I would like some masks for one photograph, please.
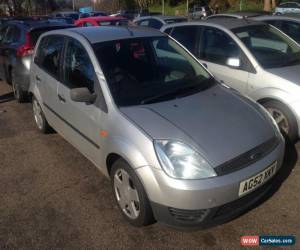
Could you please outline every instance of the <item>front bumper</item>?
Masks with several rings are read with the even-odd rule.
[[[264,200],[273,189],[277,183],[277,176],[275,176],[262,186],[257,189],[249,194],[239,199],[226,204],[220,206],[207,209],[189,210],[178,209],[165,206],[155,203],[151,203],[154,215],[157,221],[163,224],[177,228],[185,228],[204,229],[225,223],[243,214],[251,209]]]
[[[167,224],[180,227],[184,226],[199,227],[206,227],[203,225],[218,224],[231,218],[246,210],[262,196],[266,193],[273,182],[274,177],[262,186],[241,198],[238,194],[240,182],[241,182],[253,176],[267,168],[277,160],[277,174],[283,162],[285,144],[283,139],[274,150],[266,156],[257,162],[247,167],[226,175],[202,180],[179,180],[168,177],[163,171],[149,167],[143,167],[136,170],[137,173],[144,186],[149,199],[151,202],[156,219]],[[178,218],[184,218],[179,221]]]

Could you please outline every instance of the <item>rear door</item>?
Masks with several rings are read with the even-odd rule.
[[[42,106],[47,119],[51,125],[59,132],[62,132],[62,128],[61,111],[58,92],[58,87],[61,81],[61,63],[65,40],[64,36],[56,35],[51,35],[43,38],[40,43],[35,56],[31,71],[31,80],[37,87],[39,89],[40,97],[39,101]]]
[[[231,87],[236,89],[241,92],[247,92],[247,87],[249,74],[248,69],[250,63],[240,48],[232,38],[227,34],[223,31],[213,27],[203,27],[198,54],[198,57],[203,64],[207,66],[208,70],[210,70],[219,81],[226,84]],[[227,62],[229,58],[236,59],[240,59],[241,66],[237,68],[227,66]]]
[[[87,51],[79,41],[69,37],[64,55],[63,70],[63,84],[59,84],[59,92],[62,114],[65,124],[64,136],[85,155],[99,166],[101,157],[100,144],[100,133],[102,126],[102,119],[105,114],[105,112],[98,107],[98,101],[101,96],[100,84],[97,79],[93,64]],[[91,93],[97,94],[97,99],[95,103],[88,103],[74,102],[70,97],[71,90],[77,88],[81,88],[83,87],[88,88]]]

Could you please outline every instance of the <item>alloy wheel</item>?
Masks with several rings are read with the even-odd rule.
[[[135,219],[139,217],[140,211],[140,201],[138,193],[131,179],[129,174],[123,169],[120,169],[115,172],[113,183],[115,193],[118,203],[125,215],[131,219]]]
[[[272,116],[275,120],[281,130],[282,129],[287,135],[289,132],[289,125],[288,120],[284,114],[279,109],[268,107],[267,109],[268,111]]]
[[[40,106],[36,100],[33,100],[33,108],[34,118],[37,125],[40,130],[44,129],[43,128],[43,122],[42,111]]]

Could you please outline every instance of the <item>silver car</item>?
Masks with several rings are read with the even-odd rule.
[[[159,29],[165,25],[170,24],[176,23],[183,22],[187,21],[187,18],[178,16],[168,16],[158,15],[156,16],[146,16],[135,18],[133,21],[134,24],[140,26],[152,28],[157,29]]]
[[[111,180],[116,200],[125,218],[135,226],[149,225],[155,220],[178,227],[203,227],[218,224],[230,219],[247,209],[270,189],[282,164],[284,151],[284,141],[273,118],[259,105],[227,87],[217,83],[211,75],[191,54],[172,39],[159,31],[135,27],[91,27],[48,32],[39,39],[31,69],[31,90],[34,116],[39,131],[46,132],[52,127],[89,159]]]
[[[275,9],[275,15],[279,15],[289,13],[300,13],[300,4],[299,2],[295,2],[291,1],[289,2],[285,2],[278,5]]]
[[[217,18],[199,22],[182,23],[165,26],[161,30],[169,34],[192,52],[214,75],[219,81],[237,90],[263,105],[272,115],[283,132],[288,135],[292,141],[296,141],[300,133],[300,80],[299,76],[300,66],[300,47],[296,42],[274,27],[264,23],[246,19],[224,18]]]

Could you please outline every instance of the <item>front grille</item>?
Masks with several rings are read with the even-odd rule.
[[[190,222],[200,222],[204,220],[205,218],[209,213],[210,209],[194,210],[188,210],[173,208],[169,208],[169,211],[170,213],[177,221],[189,223]]]
[[[249,151],[231,160],[230,160],[219,166],[214,169],[216,172],[218,176],[220,176],[228,174],[246,167],[256,162],[261,159],[275,149],[279,142],[279,141],[277,137],[273,137],[273,138],[260,145]]]

